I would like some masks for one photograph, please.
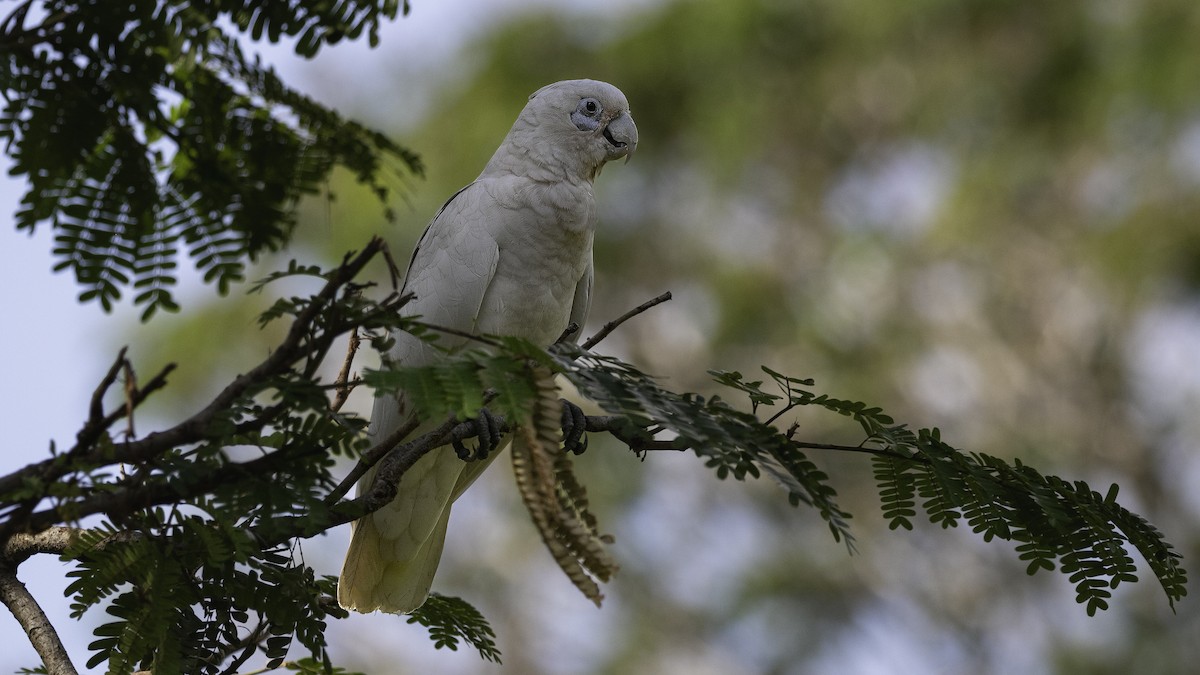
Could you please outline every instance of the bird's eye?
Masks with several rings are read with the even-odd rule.
[[[593,98],[581,98],[576,109],[571,115],[571,120],[579,130],[593,132],[599,127],[602,107],[599,101]]]

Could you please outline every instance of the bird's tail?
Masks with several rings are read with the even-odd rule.
[[[465,465],[446,447],[431,452],[420,459],[402,476],[395,499],[386,506],[356,521],[339,582],[338,600],[343,607],[365,613],[377,610],[395,613],[408,613],[419,607],[427,596],[440,559],[456,482]],[[373,468],[360,479],[358,490],[360,495],[371,487],[376,473]]]
[[[427,539],[401,559],[396,556],[396,540],[381,532],[377,520],[369,516],[355,522],[352,539],[341,573],[338,589],[338,602],[344,608],[366,613],[378,610],[393,613],[409,613],[420,607],[427,597],[441,557],[450,510],[447,504]]]
[[[486,461],[462,462],[450,448],[439,448],[422,457],[401,478],[395,499],[385,507],[356,521],[339,582],[338,599],[341,607],[365,613],[377,610],[392,613],[409,613],[420,607],[428,596],[441,557],[452,504],[499,453],[497,448]],[[375,473],[373,469],[365,474],[358,485],[360,494],[371,486]]]

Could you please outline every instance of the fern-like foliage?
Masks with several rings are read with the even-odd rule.
[[[937,429],[910,430],[876,408],[811,392],[812,381],[790,377],[763,367],[781,393],[762,392],[762,381],[746,382],[740,373],[714,372],[717,381],[747,394],[752,408],[782,406],[772,419],[798,406],[817,406],[855,419],[866,434],[862,447],[841,449],[871,452],[883,513],[891,528],[912,529],[918,505],[932,522],[948,529],[964,521],[987,542],[996,539],[1016,542],[1020,559],[1029,562],[1028,573],[1059,568],[1076,586],[1078,602],[1085,605],[1089,615],[1107,608],[1112,589],[1124,582],[1137,581],[1136,566],[1127,548],[1132,547],[1146,560],[1172,606],[1186,595],[1186,571],[1181,567],[1179,555],[1156,528],[1116,502],[1118,488],[1114,483],[1103,496],[1082,481],[1070,482],[1055,476],[1047,476],[1017,460],[1010,464],[996,457],[980,453],[965,453],[944,442]]]
[[[156,509],[134,515],[122,527],[135,527],[139,537],[102,545],[119,531],[109,522],[89,532],[66,556],[77,561],[67,593],[73,597],[72,615],[79,618],[89,608],[104,601],[111,620],[96,628],[89,668],[107,663],[107,672],[115,674],[141,670],[159,672],[222,673],[223,663],[258,623],[265,626],[263,642],[248,644],[245,649],[262,651],[276,665],[282,662],[294,639],[327,663],[323,635],[328,616],[344,616],[338,607],[320,602],[321,593],[332,590],[333,580],[314,578],[311,568],[297,564],[285,550],[261,551],[245,530],[219,516],[214,518],[188,515],[181,509]]]
[[[101,384],[74,446],[0,478],[0,540],[4,566],[22,563],[8,546],[55,528],[73,532],[64,554],[76,563],[68,590],[74,617],[106,612],[94,636],[88,666],[116,674],[140,670],[210,674],[236,671],[255,653],[266,657],[268,667],[307,672],[339,673],[324,645],[327,621],[346,615],[336,601],[336,579],[317,575],[304,561],[302,540],[361,516],[391,499],[402,471],[452,433],[471,433],[452,419],[422,438],[370,442],[363,420],[340,412],[329,397],[346,383],[327,382],[322,367],[336,338],[354,330],[383,351],[393,331],[408,330],[438,342],[439,331],[399,315],[406,298],[393,294],[374,302],[353,279],[383,247],[378,240],[334,269],[292,264],[263,283],[300,274],[321,279],[324,287],[312,296],[280,298],[262,315],[262,322],[289,322],[284,338],[262,363],[238,376],[203,409],[173,427],[132,439],[113,428],[149,395],[131,378],[118,405],[106,409],[104,394],[128,364],[123,351]],[[425,417],[473,419],[484,404],[503,417],[507,430],[521,436],[512,456],[519,490],[552,556],[586,595],[599,602],[601,584],[616,570],[581,481],[561,448],[561,414],[554,377],[564,377],[609,414],[586,420],[591,433],[609,432],[638,453],[652,449],[691,450],[721,478],[750,479],[768,475],[784,487],[791,504],[811,506],[838,540],[852,543],[849,521],[827,476],[805,451],[866,453],[871,459],[885,518],[893,528],[913,529],[918,511],[943,528],[965,523],[986,540],[1012,541],[1030,573],[1057,568],[1068,576],[1089,614],[1107,608],[1114,587],[1138,579],[1133,550],[1144,558],[1172,604],[1186,595],[1187,576],[1174,549],[1153,526],[1118,503],[1116,485],[1102,495],[1085,484],[1044,474],[1018,461],[962,452],[943,441],[937,429],[912,431],[875,407],[816,393],[813,382],[764,368],[765,377],[754,381],[736,372],[713,372],[717,384],[743,401],[740,408],[718,396],[674,392],[628,363],[565,343],[547,350],[517,339],[481,336],[443,358],[429,367],[368,370],[362,380],[379,391],[402,389]],[[479,613],[462,600],[434,595],[410,620],[427,628],[437,646],[454,649],[465,642],[488,660],[500,660],[492,629]],[[806,405],[856,420],[865,437],[858,447],[806,442],[780,426],[785,414]],[[346,497],[351,482],[333,476],[338,456],[361,458],[381,477],[356,498]],[[284,661],[293,643],[309,651],[305,661]],[[148,390],[165,384],[162,374],[145,382]],[[71,529],[86,517],[99,525]]]
[[[493,350],[468,352],[435,365],[369,374],[368,381],[383,388],[403,388],[433,410],[471,418],[483,400],[480,392],[499,383],[509,393],[504,410],[526,420],[539,393],[528,365],[532,357],[541,365],[549,362],[585,396],[622,421],[608,429],[636,450],[652,447],[694,451],[721,478],[749,479],[768,474],[786,489],[790,503],[814,507],[835,538],[854,548],[848,513],[838,505],[828,476],[802,451],[815,449],[870,454],[885,517],[892,528],[912,529],[919,507],[933,523],[949,528],[964,522],[987,541],[998,539],[1015,542],[1021,559],[1029,562],[1028,572],[1059,568],[1076,586],[1078,600],[1092,614],[1107,607],[1112,588],[1138,579],[1129,546],[1145,558],[1171,604],[1185,596],[1187,578],[1178,554],[1153,525],[1116,503],[1116,485],[1103,496],[1084,483],[1045,475],[1017,460],[1010,464],[994,456],[962,452],[943,441],[937,429],[910,430],[877,407],[813,392],[814,382],[763,368],[767,380],[749,380],[739,372],[712,371],[715,381],[746,398],[751,411],[739,410],[718,396],[674,392],[628,363],[569,344],[558,344],[548,352],[512,339],[495,341]],[[788,412],[802,406],[821,408],[854,419],[865,433],[863,444],[853,447],[806,442],[794,438],[795,428],[783,432],[774,425]],[[533,457],[515,457],[519,476],[534,469]],[[557,491],[577,489],[573,474],[559,478]],[[553,540],[546,542],[558,559]],[[768,380],[776,391],[764,390]]]
[[[963,454],[943,442],[936,430],[921,430],[902,446],[890,446],[900,454],[879,454],[872,459],[889,526],[911,528],[918,500],[931,521],[951,528],[963,520],[987,541],[997,538],[1019,543],[1016,549],[1030,574],[1058,567],[1076,585],[1077,601],[1086,605],[1089,615],[1106,608],[1113,589],[1123,582],[1137,581],[1136,566],[1128,548],[1135,549],[1148,563],[1172,605],[1186,595],[1186,573],[1180,564],[1180,556],[1153,525],[1116,503],[1117,486],[1113,484],[1104,496],[1082,481],[1069,482],[1055,476],[1047,476],[1017,460],[1012,464],[985,454]]]
[[[81,300],[96,300],[107,310],[129,289],[146,319],[158,310],[177,310],[172,294],[181,257],[186,256],[223,292],[242,277],[245,262],[285,244],[294,224],[293,208],[301,196],[319,190],[334,165],[346,166],[383,200],[390,190],[384,179],[385,165],[413,173],[422,170],[416,155],[286,86],[272,69],[245,55],[235,38],[219,27],[231,23],[256,38],[294,37],[298,54],[311,57],[323,45],[368,33],[374,42],[380,22],[398,14],[398,1],[318,3],[277,0],[270,2],[197,2],[145,0],[115,3],[87,3],[47,0],[36,14],[41,22],[30,24],[32,2],[21,2],[0,24],[0,54],[5,104],[0,114],[0,138],[13,160],[12,173],[29,181],[16,216],[16,228],[31,231],[43,223],[55,230],[56,269],[70,269],[82,287]]]
[[[418,624],[428,629],[436,648],[446,648],[456,652],[460,642],[464,642],[478,651],[481,658],[499,664],[502,658],[494,641],[495,633],[484,617],[472,606],[459,598],[435,593],[430,594],[426,602],[409,616],[408,624]]]
[[[220,438],[158,454],[154,468],[116,481],[98,481],[95,490],[179,493],[171,506],[122,513],[119,528],[108,520],[86,533],[67,555],[79,562],[68,590],[76,617],[101,604],[113,620],[97,628],[90,668],[105,662],[111,674],[147,669],[157,672],[221,673],[233,647],[244,642],[247,635],[262,626],[264,639],[243,648],[262,651],[274,665],[282,662],[294,640],[310,650],[314,657],[327,663],[323,635],[328,617],[345,616],[338,606],[321,600],[334,594],[334,579],[316,577],[311,568],[298,562],[286,543],[266,544],[293,517],[318,526],[330,517],[322,499],[332,480],[333,455],[354,452],[362,422],[327,415],[322,393],[281,378],[277,392],[297,408],[287,418],[277,418],[271,427],[256,431],[250,421],[274,415],[248,396],[225,419],[214,422]],[[230,458],[231,444],[260,448],[260,458],[237,463]],[[118,532],[136,532],[139,536],[106,545]]]
[[[561,344],[554,349],[562,372],[581,393],[611,413],[626,417],[647,436],[666,433],[674,437],[679,447],[693,450],[722,479],[731,476],[739,480],[759,477],[764,470],[784,486],[793,505],[805,504],[814,507],[826,522],[834,538],[852,547],[854,541],[847,522],[851,516],[836,504],[836,490],[828,484],[828,477],[791,440],[755,415],[735,408],[718,397],[707,398],[693,393],[678,394],[663,387],[654,379],[634,367],[615,358],[585,351],[573,345]],[[752,392],[752,400],[760,404],[771,400],[762,391]]]
[[[327,620],[346,616],[335,600],[336,578],[317,576],[298,554],[296,536],[321,532],[347,520],[327,498],[336,481],[332,472],[337,456],[356,456],[366,443],[363,420],[333,411],[318,372],[335,339],[351,330],[386,331],[400,326],[397,309],[403,300],[393,295],[381,302],[369,301],[350,280],[382,246],[375,241],[370,248],[333,271],[295,264],[273,278],[305,273],[327,281],[322,291],[312,296],[279,300],[263,321],[290,321],[286,339],[265,362],[228,385],[204,411],[172,428],[139,439],[115,442],[105,428],[121,416],[94,410],[98,434],[80,433],[80,445],[39,465],[0,480],[0,533],[35,531],[98,513],[101,523],[79,531],[64,556],[76,562],[67,591],[76,619],[101,607],[108,617],[95,631],[88,668],[104,665],[108,672],[221,673],[259,652],[272,668],[280,667],[295,642],[311,654],[300,672],[336,672],[324,645]]]

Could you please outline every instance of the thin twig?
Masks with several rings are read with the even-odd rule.
[[[490,337],[461,330],[445,326],[423,322],[418,319],[412,322],[414,325],[424,327],[437,332],[463,338],[470,341],[474,341],[492,347],[499,348],[503,345],[498,341]]]
[[[391,284],[394,291],[399,291],[404,275],[391,254],[390,249],[386,243],[381,242],[381,251],[388,267]]]
[[[243,675],[261,675],[278,670],[281,668],[289,668],[293,665],[293,661],[285,661],[275,666],[265,666],[262,668],[240,674]],[[138,675],[136,672],[134,675]]]
[[[554,344],[562,343],[578,333],[582,329],[577,322],[570,322],[568,325],[556,340]]]
[[[227,653],[222,657],[222,661],[236,652],[241,651],[234,659],[227,668],[222,671],[221,675],[232,675],[253,656],[257,649],[268,636],[269,623],[261,620],[261,613],[260,619],[255,628],[242,639],[222,650]]]
[[[589,350],[605,338],[614,330],[626,321],[644,312],[653,307],[671,299],[672,295],[670,290],[646,302],[631,310],[614,320],[607,323],[594,335],[581,345],[582,349]]]
[[[878,448],[862,445],[857,446],[793,441],[793,447],[803,449],[826,450],[857,453],[914,461],[920,463],[929,463],[928,459],[918,455],[911,455],[885,448]]]
[[[124,389],[125,397],[124,414],[127,422],[126,433],[126,439],[128,440],[136,437],[134,425],[134,414],[135,402],[138,397],[138,391],[136,374],[130,362],[126,358],[123,365],[123,369],[125,377]]]
[[[126,361],[127,346],[121,347],[115,360],[94,391],[90,400],[88,425],[101,425],[104,415],[103,397],[114,382]]]
[[[126,362],[123,347],[113,367],[96,390],[89,408],[89,418],[77,434],[76,443],[67,453],[67,457],[83,455],[86,449],[93,447],[103,434],[130,411],[130,406],[137,407],[152,393],[165,385],[167,376],[176,366],[170,363],[142,389],[134,391],[130,400],[127,393],[127,405],[119,407],[108,415],[104,415],[101,400],[104,393],[116,379],[114,373]],[[49,487],[63,474],[69,472],[62,467],[69,466],[60,455],[30,464],[17,471],[0,478],[0,495],[18,488],[27,481],[42,485],[42,492],[30,496],[20,502],[20,506],[8,514],[5,525],[24,522],[44,496]],[[0,527],[0,536],[16,529],[9,527]]]
[[[355,329],[350,333],[346,356],[334,383],[336,395],[330,407],[334,412],[338,412],[346,402],[355,385],[350,382],[350,375],[353,362],[361,341],[358,329]]]
[[[683,451],[688,449],[688,445],[678,439],[664,440],[654,439],[649,433],[639,429],[635,432],[630,432],[637,427],[631,427],[625,417],[617,415],[608,416],[587,416],[586,430],[591,433],[598,432],[606,432],[623,443],[636,455],[640,456],[647,452],[656,451]]]

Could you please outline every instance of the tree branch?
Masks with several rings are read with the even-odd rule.
[[[21,581],[17,578],[14,566],[4,563],[0,567],[0,600],[16,618],[40,657],[49,675],[77,675],[77,671],[70,658],[57,632],[36,600]]]
[[[17,533],[7,539],[0,550],[0,560],[14,568],[33,555],[39,553],[62,554],[77,539],[80,532],[80,528],[60,527],[52,527],[35,534]]]
[[[627,312],[618,318],[607,323],[594,335],[582,344],[581,348],[585,350],[589,350],[605,338],[614,330],[626,321],[644,312],[653,307],[672,299],[672,293],[668,291],[650,300]]]
[[[324,310],[335,301],[340,288],[351,281],[383,247],[383,241],[375,237],[356,255],[349,255],[329,276],[325,284],[310,304],[297,314],[285,338],[267,358],[254,368],[237,378],[217,395],[205,408],[171,428],[150,434],[141,439],[105,447],[101,453],[93,448],[104,431],[129,411],[131,405],[125,405],[107,416],[103,414],[100,399],[116,378],[125,360],[123,349],[93,395],[88,421],[78,435],[76,445],[65,454],[32,464],[0,478],[0,495],[16,490],[28,483],[47,487],[69,473],[85,468],[122,463],[139,463],[172,449],[205,440],[213,422],[249,391],[288,369],[297,360],[326,350],[339,332],[352,326],[325,325],[319,344],[305,348],[304,344],[312,339],[312,328]],[[37,531],[39,527],[25,518],[43,494],[24,500],[25,506],[0,526],[0,538],[24,527]],[[164,384],[173,365],[166,368],[137,393],[136,405]],[[84,502],[111,503],[111,496],[102,496]],[[43,528],[60,521],[42,519],[38,520]],[[389,311],[405,298],[395,298],[386,307]],[[44,517],[57,509],[40,512]],[[99,508],[91,513],[108,509]]]
[[[647,452],[654,451],[685,451],[690,447],[680,439],[662,440],[657,440],[647,433],[637,433],[643,431],[631,426],[625,417],[613,415],[606,416],[588,416],[586,428],[587,432],[606,432],[623,443],[636,455],[640,456]]]
[[[361,477],[391,451],[420,425],[420,419],[414,416],[405,424],[393,432],[383,440],[362,454],[360,460],[356,465],[330,494],[325,499],[325,504],[333,504],[340,500]]]
[[[17,533],[5,540],[0,551],[0,565],[11,565],[14,569],[34,554],[63,555],[73,545],[87,529],[75,527],[56,526],[45,529],[35,534]],[[144,536],[140,532],[122,531],[110,535],[94,546],[91,550],[101,550],[113,544],[129,542]]]
[[[361,342],[360,334],[356,328],[350,334],[347,348],[347,352],[340,370],[334,382],[335,398],[329,407],[335,412],[339,411],[348,399],[351,392],[355,386],[350,380],[350,375],[354,359]]]

